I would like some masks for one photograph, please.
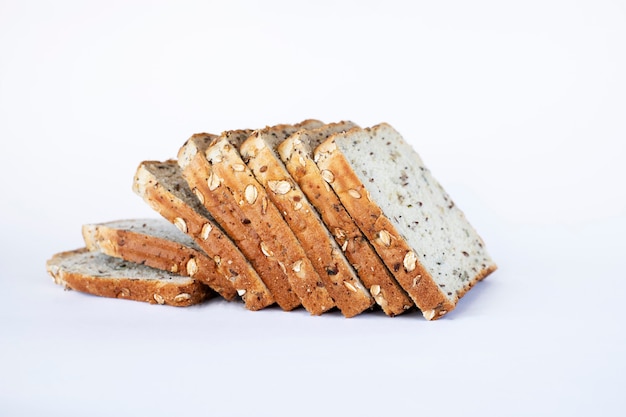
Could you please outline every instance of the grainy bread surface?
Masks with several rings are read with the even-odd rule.
[[[229,280],[245,302],[246,308],[253,310],[259,310],[274,303],[274,298],[255,270],[233,242],[222,230],[197,198],[198,194],[191,190],[183,177],[176,161],[144,161],[138,166],[133,185],[133,190],[166,219],[192,238],[215,263],[217,271]]]
[[[316,210],[310,203],[307,197],[293,180],[281,160],[276,149],[279,144],[292,134],[301,129],[301,125],[281,125],[256,131],[240,145],[241,155],[256,177],[295,235],[318,275],[324,288],[342,313],[347,317],[352,317],[370,308],[373,303],[373,299],[358,277],[339,246],[323,223]],[[310,286],[317,284],[312,282]]]
[[[88,249],[136,263],[141,263],[151,267],[184,276],[188,276],[207,285],[227,300],[232,301],[237,295],[237,291],[231,281],[217,271],[215,261],[208,257],[196,243],[188,236],[165,219],[131,219],[100,223],[83,225],[82,230],[85,243]]]
[[[387,315],[394,316],[401,314],[412,308],[414,304],[396,281],[354,221],[347,212],[313,160],[313,150],[330,135],[348,130],[357,126],[351,122],[332,123],[313,130],[301,130],[291,135],[278,146],[278,152],[291,176],[320,214],[324,222],[349,261],[355,268],[359,277],[369,290],[376,302]]]
[[[315,150],[315,159],[320,169],[329,173],[329,182],[345,207],[371,242],[398,281],[411,297],[427,319],[437,319],[453,309],[460,297],[479,280],[496,270],[496,266],[486,251],[482,240],[459,209],[426,167],[419,156],[405,140],[389,124],[381,124],[369,129],[354,128],[347,132],[333,135]]]
[[[92,252],[84,248],[58,253],[46,262],[46,269],[56,283],[70,289],[98,296],[112,298],[119,298],[147,302],[153,304],[165,304],[175,306],[188,306],[199,303],[212,295],[210,289],[203,284],[187,277],[183,277],[164,271],[127,261],[98,252]]]
[[[178,161],[185,179],[196,192],[205,207],[237,245],[254,267],[280,307],[284,310],[288,311],[301,306],[301,300],[297,294],[302,288],[297,286],[293,287],[289,277],[292,273],[293,264],[285,262],[291,247],[286,246],[290,238],[284,236],[285,229],[280,227],[281,223],[276,223],[276,209],[271,203],[249,169],[242,160],[237,149],[240,142],[247,138],[251,131],[229,131],[218,137],[206,134],[194,134],[181,148],[178,155]],[[263,228],[258,227],[258,222],[262,222]],[[333,306],[323,306],[327,309]]]

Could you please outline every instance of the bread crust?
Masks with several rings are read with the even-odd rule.
[[[154,161],[143,161],[137,169],[133,186],[134,191],[167,220],[183,229],[203,250],[215,263],[217,271],[233,283],[234,288],[241,294],[247,309],[257,311],[273,304],[275,300],[273,296],[253,267],[233,242],[212,219],[199,212],[161,184],[157,175],[160,170],[173,170],[180,176],[180,170],[176,161],[171,160],[166,162]]]
[[[89,250],[97,251],[132,262],[144,264],[151,267],[190,277],[207,285],[225,299],[231,301],[237,298],[237,291],[230,280],[218,272],[214,261],[201,251],[178,242],[155,236],[145,231],[145,225],[142,229],[142,219],[136,219],[133,223],[134,227],[130,230],[118,227],[119,222],[113,222],[83,225],[82,232],[85,243]]]
[[[300,131],[292,135],[278,146],[278,151],[289,173],[320,214],[324,222],[344,252],[346,257],[355,268],[360,279],[370,291],[376,302],[387,315],[392,317],[404,313],[415,305],[396,281],[340,201],[325,179],[313,159],[313,148],[331,134],[346,130],[357,125],[350,122],[343,122],[328,125],[313,131]]]
[[[93,295],[110,298],[118,298],[144,302],[152,304],[163,304],[181,307],[189,306],[200,303],[209,298],[214,294],[207,286],[190,278],[182,280],[145,280],[134,277],[125,277],[123,268],[116,273],[116,277],[98,277],[68,268],[68,263],[81,256],[88,256],[92,258],[92,262],[97,263],[96,252],[91,252],[86,248],[81,248],[76,250],[61,252],[54,255],[46,264],[47,271],[53,278],[54,282],[66,288]],[[136,264],[126,263],[126,268],[135,268]]]
[[[287,261],[293,248],[285,243],[290,241],[283,228],[277,227],[281,223],[276,223],[276,210],[269,200],[256,180],[239,155],[236,144],[232,144],[230,137],[234,135],[248,135],[251,131],[226,132],[218,137],[207,134],[197,134],[192,136],[178,152],[183,175],[192,188],[202,196],[203,204],[225,231],[235,242],[254,267],[280,307],[287,312],[301,306],[301,300],[297,293],[307,290],[291,279],[289,272],[293,267],[293,262]],[[313,315],[322,312],[311,311]],[[324,311],[333,306],[325,306]]]
[[[313,267],[319,276],[317,283],[313,282],[311,284],[325,289],[345,317],[353,317],[372,307],[374,301],[344,256],[341,249],[337,244],[306,196],[294,181],[276,153],[273,144],[298,130],[301,126],[280,125],[256,131],[242,144],[240,150],[244,160],[253,172],[256,178],[265,188],[266,193],[282,215],[310,260]]]
[[[398,231],[391,220],[387,218],[378,204],[372,200],[365,186],[354,171],[347,159],[336,145],[335,140],[341,135],[346,138],[363,130],[359,128],[355,128],[345,133],[333,135],[315,149],[315,160],[320,170],[327,170],[334,174],[333,179],[330,183],[342,203],[364,234],[372,244],[397,281],[413,300],[426,319],[435,320],[453,310],[457,304],[446,296],[415,254],[415,249],[411,247]],[[459,293],[459,297],[478,281],[496,269],[496,265],[489,265],[470,279],[464,291]]]

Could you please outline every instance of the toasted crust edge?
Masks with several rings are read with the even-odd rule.
[[[107,298],[118,298],[144,302],[152,304],[164,304],[173,306],[182,307],[198,304],[209,298],[214,294],[208,287],[201,283],[190,279],[184,284],[170,283],[156,280],[152,281],[145,281],[128,278],[115,278],[117,279],[95,277],[77,272],[67,271],[62,263],[72,257],[88,251],[87,247],[74,250],[61,252],[54,255],[46,262],[46,270],[52,277],[55,283],[63,286],[67,289],[71,289],[84,293]]]
[[[370,199],[365,187],[353,170],[350,163],[335,144],[335,134],[317,147],[314,152],[315,161],[320,170],[327,169],[335,173],[335,180],[331,185],[344,206],[379,254],[398,282],[409,295],[427,320],[437,320],[454,309],[456,305],[445,296],[427,270],[416,260],[415,265],[411,264],[411,268],[405,268],[405,259],[414,251],[402,237],[393,224],[383,213],[382,209]],[[496,270],[497,266],[493,265],[479,272],[470,280],[464,291],[459,294],[459,299],[477,282]],[[386,230],[391,236],[392,245],[388,246],[375,243],[378,239],[377,232],[381,230]],[[362,198],[354,199],[354,191],[361,194]],[[360,131],[360,128],[354,128],[353,131]]]

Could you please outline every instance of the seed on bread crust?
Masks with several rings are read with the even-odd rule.
[[[270,180],[269,182],[268,180],[268,185],[272,192],[279,195],[283,195],[287,193],[291,190],[291,185],[288,181],[284,180]]]
[[[246,290],[244,289],[238,289],[237,292],[240,297],[242,297],[246,294]]]
[[[231,168],[236,172],[242,172],[245,170],[245,166],[243,164],[239,163],[236,163],[231,166]]]
[[[426,310],[422,312],[424,317],[428,320],[432,320],[434,318],[436,313],[435,310]]]
[[[218,188],[221,184],[221,180],[218,175],[211,171],[211,172],[207,181],[208,186],[210,191],[213,191]]]
[[[380,285],[372,285],[370,288],[370,293],[375,297],[380,294]]]
[[[385,230],[380,230],[382,231],[378,232],[378,238],[379,240],[384,246],[389,247],[391,243],[391,237],[390,233]]]
[[[265,243],[266,242],[261,242],[260,247],[262,252],[266,257],[270,257],[274,255],[273,254],[269,249]]]
[[[205,223],[202,227],[201,231],[200,236],[202,240],[207,240],[209,236],[209,235],[213,228],[211,224],[209,223]]]
[[[164,297],[158,294],[154,294],[153,297],[157,304],[162,305],[166,302],[165,301]]]
[[[350,290],[354,292],[357,292],[357,290],[354,286],[354,285],[347,281],[344,281],[343,284]]]
[[[187,233],[187,225],[185,221],[185,220],[180,217],[176,217],[174,220],[174,224],[181,232],[186,233]]]
[[[360,199],[361,198],[361,194],[355,189],[349,189],[348,192],[348,194],[352,197],[356,199]]]
[[[294,272],[298,273],[302,270],[301,269],[303,262],[302,260],[298,260],[293,264],[292,269]]]
[[[191,299],[191,295],[187,293],[181,293],[174,297],[174,302],[178,303],[186,301]]]
[[[410,251],[406,253],[403,262],[404,267],[408,273],[414,270],[416,266],[417,259],[417,255],[412,251]]]
[[[196,261],[195,258],[190,258],[188,262],[187,261],[186,269],[189,276],[192,277],[197,273],[199,269]]]
[[[254,204],[258,196],[258,192],[256,187],[252,184],[249,184],[245,187],[244,192],[244,196],[248,204]]]
[[[204,204],[205,200],[204,196],[200,191],[200,190],[194,187],[192,191],[193,191],[194,195],[197,197],[201,204]]]
[[[335,177],[333,173],[329,170],[325,169],[321,171],[321,175],[324,180],[329,183],[333,183],[335,179]]]

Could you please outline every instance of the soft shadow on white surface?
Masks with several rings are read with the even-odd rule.
[[[626,407],[622,389],[626,384],[623,248],[626,232],[625,151],[626,78],[626,7],[619,1],[444,2],[270,2],[113,1],[99,4],[88,2],[25,2],[8,0],[0,4],[0,254],[0,416],[115,416],[203,414],[225,416],[281,416],[433,414],[439,416],[619,416]],[[171,159],[190,134],[295,122],[308,118],[335,121],[349,119],[363,126],[388,121],[410,141],[484,239],[500,269],[465,295],[454,312],[438,322],[427,322],[416,312],[388,319],[380,311],[345,320],[337,311],[315,318],[301,310],[288,313],[272,308],[258,312],[247,312],[241,304],[214,300],[199,306],[181,309],[99,298],[64,290],[49,279],[43,265],[52,254],[82,246],[80,227],[85,223],[156,215],[131,189],[133,172],[143,159]]]

